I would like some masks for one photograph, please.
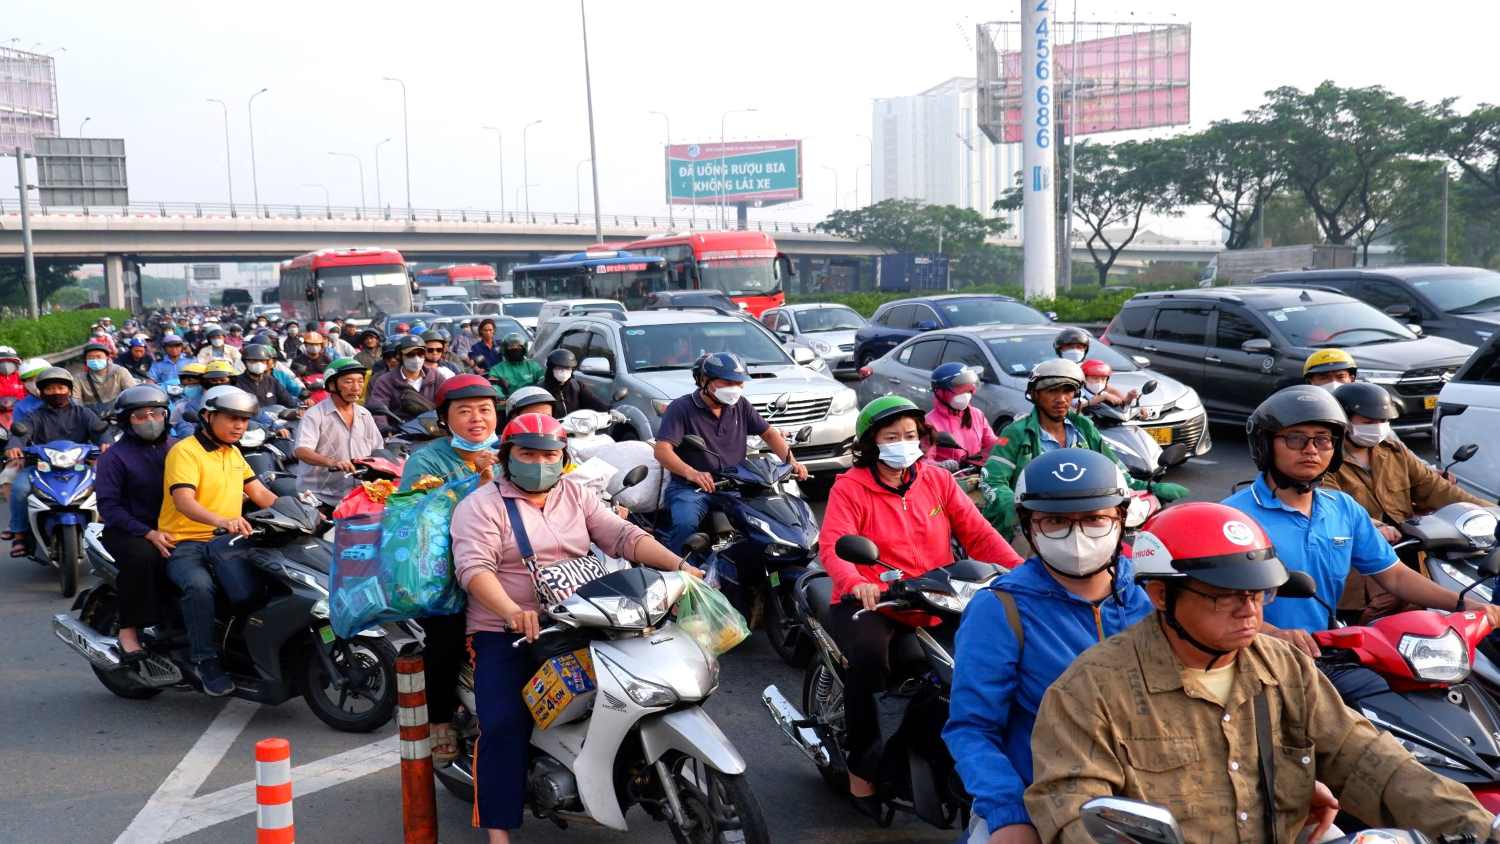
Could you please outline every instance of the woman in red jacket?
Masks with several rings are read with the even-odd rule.
[[[819,537],[820,559],[833,580],[833,635],[849,662],[845,694],[851,795],[859,811],[876,818],[881,808],[873,786],[878,760],[874,757],[878,728],[875,696],[886,690],[889,646],[897,628],[883,616],[872,612],[853,619],[858,608],[873,609],[887,585],[879,579],[880,568],[855,565],[835,555],[836,540],[847,535],[862,535],[877,543],[882,561],[901,570],[906,576],[915,576],[953,563],[952,538],[956,536],[971,558],[1012,568],[1023,561],[980,513],[949,472],[921,458],[935,437],[921,410],[905,397],[885,396],[868,403],[857,418],[854,467],[838,477],[831,488]],[[859,602],[842,603],[843,596],[853,594]]]

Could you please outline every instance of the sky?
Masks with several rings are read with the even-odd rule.
[[[227,197],[224,112],[209,97],[227,102],[235,200],[250,202],[252,185],[246,105],[250,93],[269,88],[255,103],[255,159],[259,198],[266,203],[322,205],[324,186],[336,206],[359,203],[360,179],[355,161],[328,152],[353,152],[362,158],[367,202],[376,204],[375,145],[382,140],[379,187],[386,204],[404,207],[401,88],[382,76],[405,80],[409,109],[411,203],[417,207],[497,209],[501,204],[499,159],[503,151],[506,208],[515,209],[524,183],[534,212],[589,210],[588,133],[579,9],[577,2],[355,2],[265,0],[254,4],[8,0],[0,42],[56,53],[63,133],[72,136],[86,116],[85,135],[125,138],[132,200],[224,202]],[[834,207],[833,165],[839,172],[840,207],[868,200],[868,146],[873,98],[915,94],[950,77],[974,74],[974,23],[1018,17],[1015,4],[953,0],[910,2],[589,0],[588,15],[601,206],[607,212],[664,215],[662,152],[668,114],[673,142],[718,141],[723,118],[727,139],[799,138],[804,141],[804,200],[752,213],[752,219],[819,221]],[[1379,0],[1262,0],[1245,4],[1209,0],[1082,0],[1078,19],[1190,23],[1192,37],[1192,129],[1255,107],[1266,90],[1285,84],[1309,88],[1328,78],[1347,86],[1380,84],[1414,100],[1458,97],[1462,106],[1500,100],[1491,68],[1500,2],[1477,0],[1416,4]],[[1182,236],[1213,236],[1213,225],[1195,215],[1171,225]],[[523,157],[522,126],[540,119],[526,134],[529,154]],[[1061,17],[1072,17],[1070,0],[1060,0]],[[0,196],[16,196],[6,178]]]

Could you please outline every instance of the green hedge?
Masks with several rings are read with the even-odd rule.
[[[1050,299],[1033,300],[1029,303],[1041,311],[1055,311],[1060,322],[1107,322],[1118,313],[1122,304],[1138,290],[1101,292],[1096,288],[1084,287],[1077,293]],[[878,306],[886,302],[923,295],[921,291],[908,292],[872,292],[805,294],[796,294],[788,297],[792,303],[817,302],[844,304],[868,318]],[[952,292],[967,294],[1000,294],[1022,298],[1021,288],[1008,286],[966,288]]]
[[[22,358],[41,356],[58,352],[83,344],[88,339],[90,326],[104,316],[110,316],[118,326],[131,315],[125,310],[89,309],[64,311],[42,316],[39,320],[13,319],[0,321],[0,345],[12,346]]]

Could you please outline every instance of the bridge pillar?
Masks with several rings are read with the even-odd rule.
[[[138,311],[141,303],[139,265],[120,254],[107,254],[104,261],[105,276],[106,306],[113,309],[125,309],[134,312]]]

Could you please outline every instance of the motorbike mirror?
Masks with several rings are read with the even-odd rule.
[[[1469,443],[1460,447],[1453,453],[1452,458],[1453,463],[1465,462],[1475,456],[1480,448],[1477,443]]]
[[[624,401],[624,399],[628,397],[630,390],[626,387],[622,387],[616,389],[612,395],[613,401],[617,403]]]
[[[813,430],[811,425],[807,425],[798,430],[794,438],[794,442],[799,444],[808,442],[812,438]]]
[[[1486,557],[1479,567],[1480,572],[1487,577],[1493,577],[1500,576],[1500,549]]]
[[[715,536],[723,536],[733,532],[733,528],[728,518],[723,512],[715,510],[708,517],[707,524],[711,532]]]
[[[944,431],[940,431],[936,434],[935,441],[936,445],[944,448],[955,449],[961,449],[962,445],[954,438],[950,432]]]
[[[847,535],[838,539],[835,548],[836,555],[846,561],[859,565],[875,566],[879,564],[879,550],[877,544],[865,537],[856,535]]]
[[[1288,581],[1280,587],[1277,592],[1278,596],[1290,598],[1317,598],[1316,585],[1312,578],[1304,572],[1298,571],[1288,571]]]
[[[691,535],[684,543],[684,550],[690,553],[699,554],[708,549],[711,543],[709,536],[702,532],[698,532]]]
[[[1136,844],[1184,844],[1183,834],[1172,813],[1166,808],[1124,798],[1104,797],[1091,800],[1084,804],[1081,811],[1081,819],[1085,829],[1095,841],[1127,841]]]
[[[1186,444],[1178,443],[1164,448],[1158,460],[1159,468],[1172,468],[1183,464],[1190,458],[1190,450]]]
[[[682,444],[689,446],[700,451],[707,451],[708,449],[706,442],[701,436],[694,434],[688,434],[683,437]]]
[[[638,465],[627,472],[622,481],[622,489],[636,486],[645,480],[649,475],[649,470],[647,466],[643,465]]]
[[[1145,382],[1141,388],[1141,395],[1147,395],[1155,392],[1159,385],[1158,379],[1150,379]]]

